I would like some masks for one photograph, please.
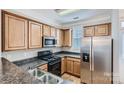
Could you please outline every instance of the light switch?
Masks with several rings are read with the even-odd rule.
[[[122,21],[121,24],[121,28],[124,28],[124,21]]]

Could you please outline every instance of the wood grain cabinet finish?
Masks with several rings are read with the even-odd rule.
[[[38,68],[45,71],[48,71],[48,64],[44,64],[38,67]]]
[[[31,21],[29,21],[29,48],[41,48],[42,46],[42,24]]]
[[[49,36],[56,37],[57,32],[56,34],[56,28],[52,27],[51,28],[51,35]]]
[[[74,73],[73,71],[74,75],[79,76],[80,76],[80,61],[74,61]]]
[[[67,58],[62,58],[61,63],[61,74],[65,73],[67,68],[66,59]]]
[[[65,30],[64,29],[64,33],[63,36],[64,34],[63,45],[65,47],[71,47],[72,43],[72,31],[69,29]]]
[[[57,47],[62,47],[63,45],[63,31],[59,29],[57,29],[56,33],[57,31]]]
[[[109,25],[108,24],[105,24],[101,25],[95,26],[95,36],[104,36],[109,35]]]
[[[5,17],[4,23],[5,21],[3,35],[4,39],[3,39],[4,41],[3,46],[3,50],[14,50],[23,49],[27,49],[27,31],[28,27],[27,22],[28,24],[27,20],[26,20],[22,18],[17,17],[7,14],[5,14],[4,19]]]
[[[51,36],[51,30],[50,26],[46,25],[43,25],[43,36]]]
[[[94,36],[94,29],[96,29],[92,26],[90,27],[85,27],[84,30],[84,36]]]
[[[66,62],[67,64],[67,72],[73,74],[73,61],[69,59],[68,58]]]

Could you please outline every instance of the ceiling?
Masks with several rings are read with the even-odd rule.
[[[61,15],[55,11],[57,10],[55,9],[40,9],[38,10],[32,10],[34,11],[42,14],[43,13],[47,14],[46,15],[46,17],[51,18],[54,20],[55,20],[60,23],[62,24],[67,23],[68,23],[81,20],[85,20],[95,16],[106,15],[111,15],[111,9],[77,9],[77,12],[76,10],[75,12],[76,9],[72,9],[75,10],[69,13],[62,15]],[[57,9],[60,11],[64,11],[69,10],[71,9]]]
[[[35,18],[36,17],[40,19],[42,16],[43,18],[41,19],[46,19],[46,20],[48,19],[53,21],[59,24],[65,24],[79,21],[84,20],[98,16],[103,15],[107,16],[110,15],[111,15],[111,11],[113,10],[109,9],[76,9],[78,10],[74,9],[25,9],[27,10],[23,9],[16,9],[21,12],[25,11],[25,13],[30,12],[33,14],[35,14]],[[61,12],[66,12],[63,14],[58,14]]]

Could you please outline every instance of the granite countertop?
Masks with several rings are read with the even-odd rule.
[[[14,64],[10,62],[4,58],[0,58],[0,84],[30,84],[35,83],[33,84],[37,83],[35,84],[42,83],[41,81],[36,79],[29,74],[29,73],[24,71],[20,68]]]
[[[13,63],[15,64],[24,70],[34,69],[35,68],[41,65],[46,64],[49,62],[36,58],[38,57],[33,57],[35,58],[23,59],[25,60],[14,61]]]

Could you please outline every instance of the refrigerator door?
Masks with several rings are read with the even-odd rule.
[[[112,75],[112,41],[111,37],[95,37],[93,38],[92,53],[92,78],[93,82],[91,83],[102,84],[107,84],[112,83],[111,80],[112,82],[112,77],[111,79]]]
[[[91,51],[92,45],[91,47],[92,42],[92,38],[90,37],[86,37],[84,38],[83,38],[81,50],[81,82],[84,83],[92,83],[91,76]]]

